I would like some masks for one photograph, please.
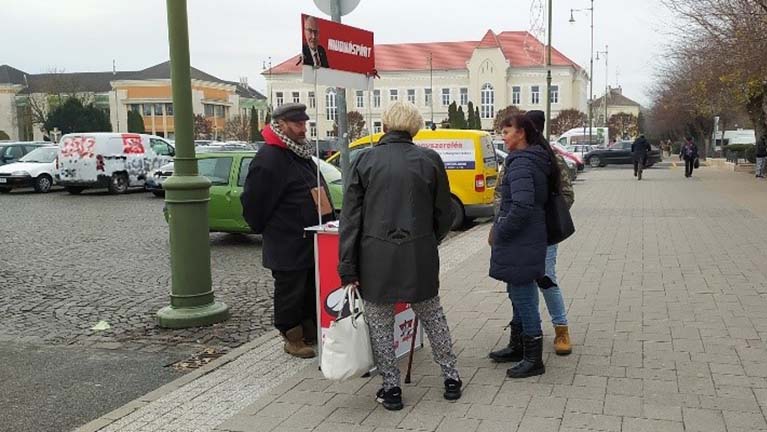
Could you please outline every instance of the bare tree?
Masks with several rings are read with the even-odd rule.
[[[361,137],[363,132],[365,128],[366,122],[363,115],[356,111],[351,111],[347,113],[348,131],[348,137],[349,141],[353,141]],[[334,123],[333,130],[337,137],[338,128],[337,123]]]
[[[579,127],[587,123],[587,115],[584,113],[576,109],[567,109],[561,111],[558,116],[551,121],[551,133],[554,135],[559,135],[571,129]]]
[[[87,105],[93,102],[93,95],[84,91],[82,84],[75,74],[67,74],[64,69],[60,69],[53,67],[44,74],[37,75],[35,78],[36,84],[29,89],[28,101],[32,123],[37,125],[44,133],[43,126],[51,109],[60,105],[69,98],[78,98],[83,105]],[[26,86],[32,85],[28,82],[28,77],[25,76]]]
[[[629,138],[637,136],[639,131],[638,124],[638,119],[634,114],[621,112],[613,115],[609,118],[608,123],[609,133],[610,137]]]
[[[502,128],[501,124],[503,123],[504,119],[511,115],[524,114],[524,111],[520,110],[517,106],[511,105],[505,108],[498,111],[495,117],[493,125],[493,129],[496,133],[500,133]]]
[[[250,137],[250,125],[248,120],[249,119],[241,115],[237,115],[226,121],[224,129],[224,135],[227,140],[248,141]]]

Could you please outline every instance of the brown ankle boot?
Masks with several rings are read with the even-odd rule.
[[[285,352],[296,357],[303,358],[312,358],[316,356],[316,354],[313,348],[307,345],[303,339],[303,329],[300,325],[287,331],[283,336],[285,340],[284,348]]]
[[[567,325],[555,325],[555,336],[554,343],[555,353],[560,356],[567,355],[571,354],[572,350],[569,333]]]

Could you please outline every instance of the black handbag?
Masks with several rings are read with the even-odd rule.
[[[694,160],[693,166],[696,170],[697,169],[700,167],[700,163],[698,158],[696,157]]]
[[[547,241],[548,245],[558,244],[571,236],[575,231],[575,227],[567,204],[561,194],[557,193],[551,193],[547,202],[544,207],[545,213],[547,233]]]

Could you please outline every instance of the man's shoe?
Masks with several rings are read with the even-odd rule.
[[[402,392],[400,387],[394,387],[387,391],[382,388],[377,392],[376,397],[377,402],[381,403],[386,410],[395,411],[403,409],[402,396]]]
[[[303,337],[303,330],[301,326],[297,326],[287,331],[283,336],[285,342],[284,347],[284,351],[289,354],[299,358],[312,358],[316,356],[314,349],[306,344]]]
[[[312,345],[316,344],[317,340],[317,328],[316,323],[312,320],[309,319],[302,321],[303,338],[307,345]]]
[[[444,382],[445,391],[444,394],[444,398],[451,401],[460,399],[462,395],[462,380],[446,379]]]
[[[562,356],[571,354],[572,350],[569,333],[569,329],[567,325],[555,325],[555,333],[554,346],[556,354]]]
[[[493,361],[500,363],[513,362],[517,362],[521,361],[523,356],[522,337],[522,329],[520,324],[516,324],[513,321],[509,323],[510,333],[509,344],[504,348],[490,353],[489,356]]]
[[[542,361],[543,341],[543,336],[532,337],[523,335],[524,356],[523,360],[507,370],[507,376],[511,378],[525,378],[545,374],[545,366]]]

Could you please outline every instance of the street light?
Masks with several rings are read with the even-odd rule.
[[[609,86],[609,80],[608,57],[608,45],[605,45],[605,51],[596,51],[596,60],[599,61],[601,53],[604,57],[605,61],[605,92],[603,101],[604,105],[604,118],[605,126],[607,126],[608,120],[608,108]]]
[[[273,107],[273,100],[272,96],[273,94],[271,78],[272,70],[272,62],[271,57],[268,57],[268,62],[263,60],[262,70],[266,70],[268,72],[269,90],[269,112],[271,112]],[[268,64],[268,69],[266,68]]]
[[[590,8],[580,9],[571,9],[571,16],[569,20],[570,23],[575,23],[574,12],[590,12],[591,20],[591,36],[590,59],[590,68],[589,77],[590,87],[588,100],[589,108],[588,118],[589,128],[589,135],[588,139],[590,144],[592,137],[593,99],[593,72],[594,50],[594,0],[590,0],[591,6]]]

